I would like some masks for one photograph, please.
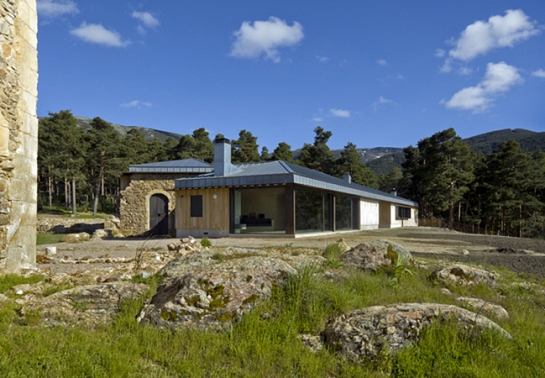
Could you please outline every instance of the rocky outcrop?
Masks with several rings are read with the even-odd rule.
[[[138,316],[138,321],[166,328],[178,328],[195,327],[199,328],[222,327],[238,319],[246,312],[254,307],[259,301],[270,298],[274,286],[282,285],[290,274],[296,274],[296,270],[286,262],[276,258],[257,256],[249,256],[220,262],[221,258],[200,261],[206,263],[198,268],[192,266],[196,261],[183,258],[174,261],[169,264],[161,271],[168,277],[158,289],[150,304],[145,306]]]
[[[496,285],[497,274],[484,269],[482,269],[471,267],[461,264],[455,264],[440,268],[432,272],[429,278],[431,280],[460,285],[464,286],[482,283],[492,286]]]
[[[93,327],[113,320],[120,310],[125,301],[138,298],[143,295],[148,288],[147,285],[128,282],[114,282],[82,286],[59,292],[43,298],[32,299],[22,306],[21,312],[22,321],[32,325],[61,326],[75,325]]]
[[[381,353],[393,354],[405,347],[419,341],[422,330],[434,321],[450,320],[455,321],[464,329],[481,328],[490,328],[509,338],[510,334],[486,317],[452,305],[425,303],[410,303],[385,306],[374,306],[354,311],[336,318],[327,325],[324,332],[326,345],[343,355],[358,362],[363,358],[374,360]]]
[[[509,314],[505,308],[499,305],[478,298],[464,297],[457,297],[456,300],[466,306],[471,308],[478,313],[483,313],[492,316],[493,318],[500,319],[504,320],[509,318]]]
[[[340,255],[341,261],[347,265],[358,269],[375,272],[381,268],[392,265],[395,265],[397,261],[401,259],[405,261],[410,262],[412,259],[410,252],[400,245],[386,240],[377,240],[379,241],[367,242],[362,243]]]
[[[68,234],[61,239],[61,242],[70,243],[78,243],[86,241],[89,241],[91,237],[88,233],[82,232],[83,233]]]

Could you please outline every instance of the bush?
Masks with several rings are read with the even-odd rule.
[[[208,238],[204,237],[203,237],[200,242],[201,246],[206,247],[211,247],[212,245]]]

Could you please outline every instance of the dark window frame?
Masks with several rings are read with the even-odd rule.
[[[203,196],[201,195],[191,195],[190,202],[190,216],[193,217],[203,217]]]
[[[398,206],[397,209],[397,218],[400,219],[411,219],[411,208],[407,207]]]

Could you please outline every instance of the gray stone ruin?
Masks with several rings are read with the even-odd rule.
[[[0,92],[0,272],[13,272],[34,267],[36,259],[37,165],[37,151],[38,121],[36,112],[37,96],[38,65],[37,60],[37,21],[36,0],[2,0],[0,7],[0,81],[2,88]]]

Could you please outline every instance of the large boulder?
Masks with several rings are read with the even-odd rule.
[[[370,242],[364,242],[349,250],[341,254],[340,257],[341,261],[347,265],[358,269],[370,271],[376,271],[384,267],[395,265],[398,261],[402,260],[408,263],[412,261],[412,257],[409,251],[399,244],[385,240],[378,240]]]
[[[510,334],[486,317],[453,305],[426,303],[410,303],[385,306],[374,306],[357,310],[339,317],[329,322],[324,332],[326,345],[336,350],[341,354],[360,362],[362,358],[373,360],[382,353],[394,354],[401,349],[411,344],[419,341],[421,331],[435,320],[455,320],[462,328],[469,329],[474,327],[494,329],[506,337],[511,338]]]
[[[55,293],[49,296],[32,300],[23,305],[21,309],[22,321],[34,325],[60,326],[75,325],[83,325],[89,327],[93,327],[113,320],[115,316],[120,310],[123,303],[128,300],[138,298],[144,294],[148,288],[147,285],[128,282],[113,282],[75,287],[75,288]]]
[[[429,279],[435,281],[440,281],[445,283],[456,284],[464,286],[475,284],[482,283],[492,286],[496,285],[497,274],[487,270],[468,266],[461,264],[455,264],[442,267],[432,272]]]
[[[238,319],[246,312],[254,307],[256,303],[271,296],[272,290],[276,285],[282,285],[290,274],[296,274],[296,270],[282,259],[260,256],[248,256],[214,263],[209,261],[203,266],[189,270],[190,264],[179,264],[178,268],[174,269],[176,264],[173,262],[162,271],[168,277],[158,289],[150,304],[145,306],[136,319],[140,322],[151,324],[164,328],[185,328],[189,327],[204,328],[220,328]],[[187,260],[184,255],[180,260]],[[175,276],[174,271],[180,275]]]

